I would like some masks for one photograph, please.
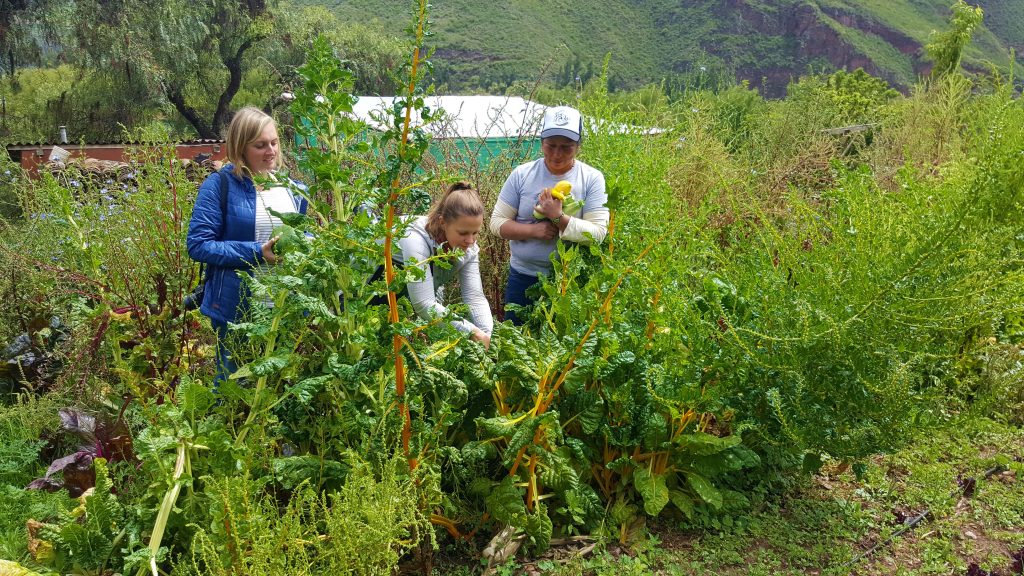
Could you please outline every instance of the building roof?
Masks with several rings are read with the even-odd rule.
[[[423,129],[436,139],[476,139],[531,138],[539,136],[541,122],[547,106],[520,97],[480,95],[465,96],[431,96],[424,98],[424,104],[433,111],[441,109],[445,112],[440,119],[430,123]],[[373,129],[384,130],[388,118],[381,113],[391,109],[397,97],[359,96],[352,113]],[[585,134],[602,129],[617,133],[632,133],[655,134],[663,132],[661,128],[643,128],[616,123],[609,124],[605,121],[584,116]],[[412,120],[418,124],[421,118],[417,114]]]
[[[486,139],[532,137],[537,135],[545,106],[520,97],[475,95],[471,96],[429,96],[424,99],[425,103],[432,111],[441,109],[445,112],[440,119],[426,126],[425,130],[436,138],[479,138]],[[387,119],[382,117],[379,113],[391,108],[396,97],[360,96],[352,112],[374,129],[383,129]],[[414,121],[421,121],[418,116]]]
[[[57,142],[14,142],[6,144],[4,147],[10,150],[40,148],[46,148],[56,146],[68,149],[78,149],[83,147],[80,143],[76,142],[61,143]],[[85,142],[84,148],[97,147],[121,147],[146,146],[152,144],[141,142],[100,141],[102,142]],[[194,139],[186,141],[177,142],[173,143],[178,146],[191,146],[217,144],[223,144],[225,141],[221,139]]]

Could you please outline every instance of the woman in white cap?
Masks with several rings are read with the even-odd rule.
[[[606,235],[609,218],[604,176],[599,170],[576,159],[583,133],[582,116],[578,110],[565,106],[547,108],[540,133],[542,158],[515,167],[504,184],[492,212],[490,223],[491,232],[510,241],[511,258],[504,304],[530,305],[533,301],[526,296],[527,289],[539,282],[540,275],[549,275],[553,269],[550,257],[559,239],[584,244],[600,244]],[[563,209],[563,201],[552,194],[552,188],[563,179],[571,184],[571,196],[583,206],[576,215],[566,214]],[[524,320],[507,310],[504,317],[519,325]]]

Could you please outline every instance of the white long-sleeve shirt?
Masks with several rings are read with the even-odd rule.
[[[471,333],[475,328],[490,336],[493,329],[493,320],[488,302],[482,288],[479,265],[479,246],[474,244],[459,258],[455,259],[447,270],[437,265],[426,264],[427,259],[436,255],[442,246],[432,238],[425,228],[427,220],[426,215],[414,219],[407,230],[405,237],[399,240],[400,254],[396,254],[396,259],[407,264],[414,259],[425,272],[423,280],[406,284],[408,296],[418,316],[426,321],[447,314],[447,308],[441,303],[444,285],[458,275],[463,301],[468,306],[470,319],[455,318],[451,324],[462,333]]]

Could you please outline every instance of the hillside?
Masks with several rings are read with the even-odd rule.
[[[634,87],[679,75],[709,73],[734,75],[764,89],[767,95],[781,95],[790,77],[815,70],[862,67],[904,89],[929,68],[921,53],[932,31],[946,29],[950,0],[639,0],[566,0],[557,4],[535,0],[446,0],[434,3],[432,18],[437,41],[435,59],[437,79],[453,90],[500,88],[518,80],[533,80],[547,67],[549,80],[564,80],[578,74],[586,77],[598,69],[605,54],[611,52],[610,79],[613,87]],[[985,27],[977,31],[963,61],[968,68],[987,69],[986,61],[1008,68],[1010,47],[1016,49],[1019,64],[1024,46],[1024,11],[1010,7],[1016,0],[978,0],[986,12]],[[296,0],[301,3],[324,5],[346,20],[380,20],[389,31],[399,34],[410,20],[408,0]]]

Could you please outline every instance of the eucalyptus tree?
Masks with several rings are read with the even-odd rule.
[[[20,19],[18,15],[23,14],[31,0],[0,0],[0,73],[10,74],[14,71],[19,54],[24,43],[23,29],[17,25]]]
[[[0,22],[0,46],[4,51],[9,73],[20,65],[41,63],[44,53],[55,52],[58,60],[115,76],[123,87],[141,87],[155,99],[166,99],[202,138],[215,138],[229,117],[231,101],[239,89],[249,61],[247,56],[274,32],[273,5],[265,0],[0,0],[4,8]]]
[[[73,63],[80,77],[59,96],[59,103],[45,103],[49,116],[43,126],[33,126],[32,134],[53,132],[57,123],[75,125],[76,133],[105,139],[121,131],[121,124],[131,129],[159,117],[203,138],[217,138],[234,108],[252,104],[268,111],[284,102],[279,96],[296,83],[295,69],[305,61],[306,53],[316,36],[323,36],[354,75],[356,93],[390,95],[395,93],[394,75],[407,53],[406,41],[385,32],[382,25],[340,21],[328,8],[296,5],[288,0],[0,0],[0,51],[4,55],[0,72],[11,74],[19,68]]]

